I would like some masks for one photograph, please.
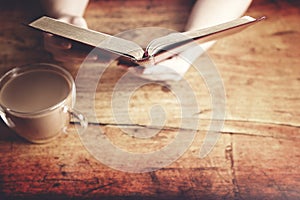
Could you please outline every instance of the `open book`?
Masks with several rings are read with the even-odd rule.
[[[134,42],[107,34],[88,29],[81,28],[67,23],[65,23],[49,17],[44,16],[30,23],[29,26],[39,30],[72,40],[91,47],[95,47],[114,53],[121,55],[136,63],[144,62],[150,60],[152,64],[158,63],[184,51],[189,48],[191,43],[195,41],[201,43],[220,38],[237,32],[265,18],[263,17],[256,19],[250,16],[246,16],[221,24],[200,30],[196,30],[179,33],[172,33],[152,40],[145,49],[144,49]]]

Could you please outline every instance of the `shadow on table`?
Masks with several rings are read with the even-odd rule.
[[[1,118],[0,119],[0,142],[11,142],[11,141],[23,143],[25,141],[21,138],[12,130],[3,122]]]

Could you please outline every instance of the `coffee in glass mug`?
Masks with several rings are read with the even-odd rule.
[[[83,115],[73,109],[75,103],[76,95],[75,83],[72,76],[64,69],[56,65],[44,63],[38,63],[14,68],[5,74],[0,80],[0,113],[4,122],[18,134],[29,141],[35,143],[44,143],[52,140],[62,133],[69,124],[71,115],[79,120],[82,127],[85,128],[87,125],[87,121]]]

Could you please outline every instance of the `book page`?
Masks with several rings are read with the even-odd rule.
[[[134,60],[139,60],[143,58],[144,51],[139,45],[131,41],[116,37],[103,33],[75,26],[71,24],[65,23],[55,19],[48,17],[44,16],[29,24],[29,26],[39,30],[59,36],[68,39],[93,47],[101,48],[120,55],[130,58]]]
[[[181,33],[173,33],[163,37],[154,40],[150,43],[146,49],[149,55],[154,57],[155,62],[159,62],[172,56],[172,54],[175,55],[189,48],[193,44],[188,44],[192,42],[202,43],[213,40],[221,38],[235,33],[240,31],[249,26],[265,18],[256,19],[249,16],[245,16],[222,24],[221,24],[203,29],[199,30],[189,31]],[[163,53],[165,55],[159,55]]]

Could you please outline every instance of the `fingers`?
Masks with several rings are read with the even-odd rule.
[[[64,49],[57,50],[57,48],[52,54],[55,60],[63,62],[72,62],[74,63],[83,62],[84,60],[89,61],[97,61],[98,57],[98,56],[93,54],[89,54],[89,52],[84,52],[77,50],[75,50],[71,48],[71,49],[66,50]]]
[[[96,61],[98,58],[98,56],[85,51],[81,51],[77,49],[76,50],[72,48],[72,43],[65,39],[60,38],[48,33],[44,33],[44,46],[45,50],[51,53],[55,60],[63,62],[73,62],[78,63],[76,62],[81,62],[84,60],[92,61]]]
[[[71,42],[68,41],[64,39],[57,37],[52,34],[46,33],[44,33],[44,40],[45,48],[52,49],[52,48],[55,49],[71,49],[72,45]]]
[[[55,60],[65,62],[82,62],[83,60],[94,61],[98,59],[97,55],[90,55],[88,51],[84,51],[83,49],[73,48],[73,45],[71,41],[56,36],[52,34],[46,33],[44,33],[44,47],[46,51],[50,52]],[[58,20],[78,26],[83,28],[87,28],[87,24],[84,18],[81,17],[71,16],[66,15],[59,18],[58,19]]]
[[[58,19],[58,20],[66,22],[82,28],[88,28],[86,20],[82,17],[78,17],[70,16],[67,15],[59,18]]]
[[[71,49],[71,50],[58,51],[53,55],[57,61],[66,62],[70,62],[77,63],[85,61],[91,61],[89,62],[96,61],[97,61],[97,55],[91,55],[83,52],[75,51]]]

